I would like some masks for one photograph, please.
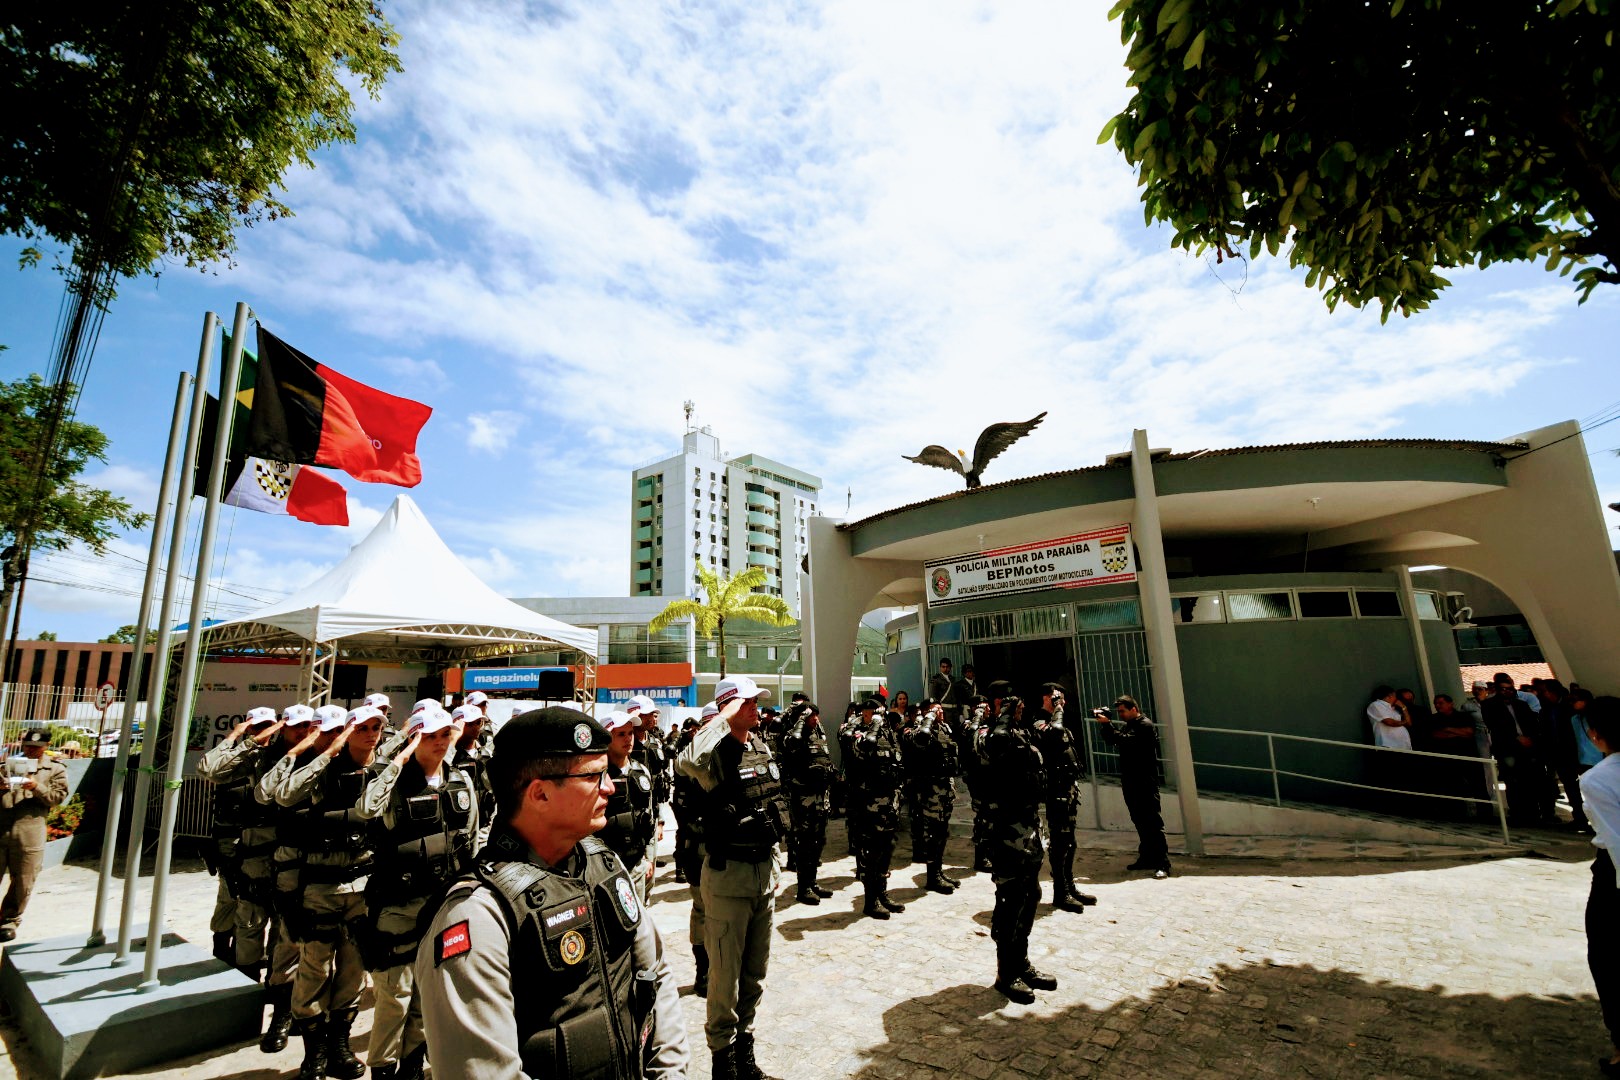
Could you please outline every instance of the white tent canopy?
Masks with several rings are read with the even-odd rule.
[[[284,652],[314,643],[336,647],[354,659],[403,659],[413,654],[445,660],[463,660],[502,654],[569,649],[595,659],[598,649],[597,632],[555,620],[502,597],[471,572],[447,547],[413,500],[400,494],[372,531],[333,569],[283,600],[249,615],[209,627],[207,651]]]

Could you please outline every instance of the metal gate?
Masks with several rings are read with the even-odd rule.
[[[1117,632],[1080,633],[1075,638],[1082,699],[1080,705],[1088,717],[1091,708],[1111,705],[1121,694],[1133,697],[1150,719],[1156,713],[1151,668],[1143,630]],[[1118,753],[1097,734],[1095,723],[1083,727],[1092,776],[1118,776]],[[1167,748],[1161,737],[1159,750],[1162,767]]]

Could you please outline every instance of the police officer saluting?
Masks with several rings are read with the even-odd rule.
[[[445,763],[459,730],[451,716],[438,707],[416,714],[411,721],[406,745],[371,778],[357,806],[361,819],[373,820],[374,859],[365,894],[366,913],[361,943],[366,966],[373,972],[375,1003],[367,1062],[373,1080],[421,1080],[426,1050],[419,997],[414,984],[413,963],[422,934],[419,916],[429,896],[470,867],[479,820],[476,789],[466,770]]]
[[[830,787],[836,772],[831,760],[827,739],[817,706],[796,693],[794,703],[787,712],[783,746],[782,768],[788,791],[792,850],[798,879],[797,900],[803,904],[818,905],[821,899],[832,897],[832,892],[817,883],[830,809]]]
[[[608,748],[609,772],[615,786],[607,808],[607,822],[597,837],[614,852],[629,871],[638,898],[645,902],[653,871],[652,846],[654,831],[653,777],[644,763],[631,757],[638,720],[624,712],[614,712],[605,717],[602,725],[612,738]]]
[[[1061,910],[1083,913],[1085,905],[1097,903],[1096,897],[1079,891],[1073,882],[1073,865],[1077,844],[1076,833],[1082,753],[1075,730],[1065,722],[1065,697],[1061,683],[1044,683],[1042,706],[1037,712],[1034,726],[1045,769],[1045,795],[1050,865],[1053,885],[1053,906]]]
[[[764,1075],[755,1058],[754,1020],[768,964],[774,917],[774,898],[780,879],[774,848],[785,833],[786,815],[778,767],[756,730],[760,721],[756,699],[765,692],[746,676],[733,676],[719,681],[715,701],[721,711],[701,728],[677,760],[675,768],[699,781],[708,794],[703,833],[707,856],[702,873],[706,943],[710,966],[705,1035],[711,1052],[713,1080],[760,1080]]]
[[[1039,874],[1043,854],[1039,810],[1043,761],[1021,699],[1013,695],[1001,697],[1001,711],[982,743],[984,760],[981,777],[988,821],[988,847],[996,893],[990,930],[997,952],[996,990],[1017,1003],[1033,1002],[1033,989],[1051,990],[1057,987],[1057,979],[1032,967],[1028,957],[1029,940],[1039,896]]]
[[[454,884],[431,922],[414,961],[430,1056],[464,1080],[569,1077],[684,1078],[688,1059],[683,1016],[657,930],[646,916],[621,861],[591,834],[603,827],[611,786],[606,752],[610,736],[594,720],[573,708],[551,707],[515,716],[497,733],[491,767],[500,814],[471,874]]]
[[[861,704],[860,718],[849,736],[849,761],[845,769],[849,782],[849,824],[855,837],[857,873],[865,889],[864,915],[887,920],[891,912],[902,913],[906,907],[888,896],[887,887],[898,826],[901,761],[898,728],[881,716],[882,704],[875,696],[868,696]]]

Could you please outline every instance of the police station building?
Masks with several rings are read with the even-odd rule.
[[[1213,794],[1232,793],[1270,802],[1392,809],[1388,787],[1480,796],[1489,780],[1485,766],[1413,758],[1396,768],[1375,752],[1364,710],[1376,685],[1411,687],[1421,702],[1463,695],[1446,597],[1413,587],[1409,567],[1440,565],[1466,570],[1502,589],[1522,610],[1557,677],[1599,692],[1620,692],[1620,578],[1578,425],[1567,422],[1501,441],[1370,440],[1178,452],[1151,449],[1139,430],[1132,450],[1099,465],[992,484],[847,522],[812,518],[806,626],[808,681],[825,712],[841,714],[856,628],[863,613],[883,606],[920,605],[890,625],[889,687],[922,694],[942,658],[974,667],[980,689],[1001,678],[1029,697],[1048,679],[1067,685],[1072,719],[1129,692],[1159,724],[1166,783],[1181,796],[1165,807],[1174,828],[1178,809],[1193,848]],[[1434,812],[1463,817],[1489,808],[1433,799]],[[1110,771],[1100,740],[1089,739],[1094,775]]]

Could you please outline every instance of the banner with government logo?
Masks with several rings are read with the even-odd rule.
[[[1129,523],[1079,534],[1016,546],[961,555],[925,563],[925,591],[930,607],[986,597],[1059,588],[1075,588],[1134,581],[1137,573]]]

